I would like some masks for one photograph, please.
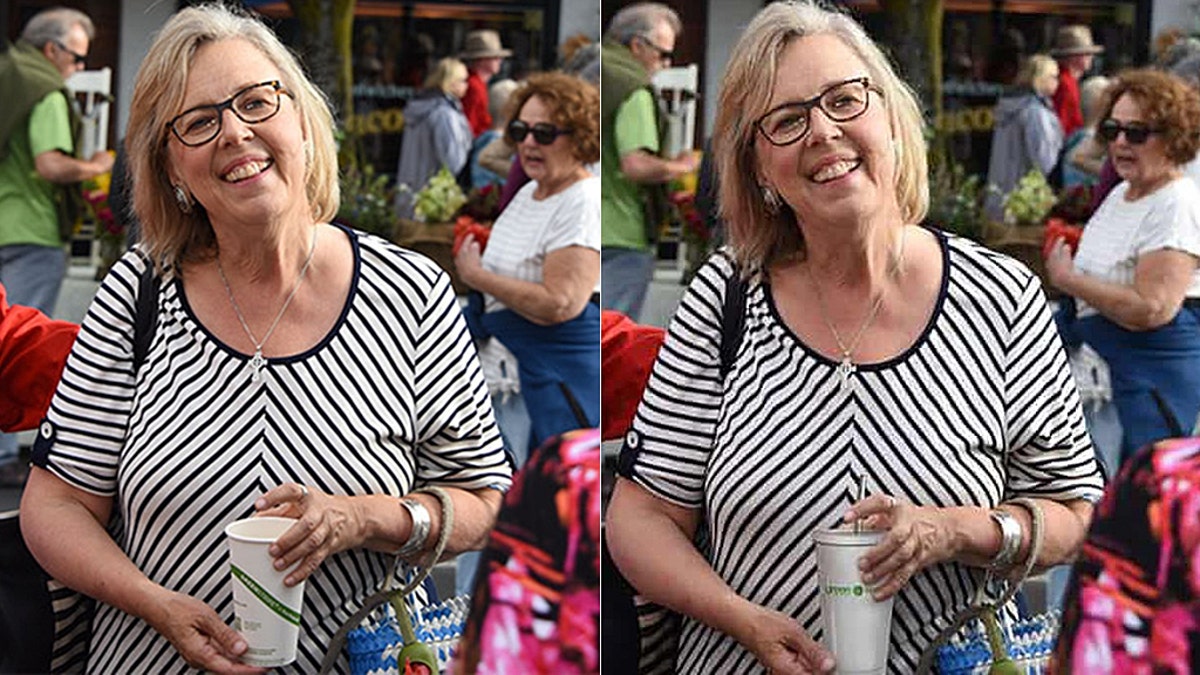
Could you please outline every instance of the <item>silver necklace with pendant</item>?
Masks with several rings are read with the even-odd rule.
[[[309,251],[295,283],[271,325],[261,341],[255,337],[237,303],[221,263],[219,249],[216,258],[218,271],[233,309],[251,343],[255,346],[255,350],[248,362],[253,382],[260,383],[262,376],[262,371],[266,364],[266,359],[261,351],[273,333],[298,291],[304,279],[312,261],[317,240],[317,227],[314,226]]]
[[[857,371],[857,367],[853,362],[853,354],[881,308],[884,296],[882,292],[876,297],[865,319],[848,345],[844,341],[829,317],[829,313],[819,286],[809,266],[804,266],[815,292],[821,317],[833,337],[841,355],[836,371],[842,389],[848,388],[852,377]],[[896,276],[903,261],[904,250],[907,228],[903,226],[897,248],[897,254],[893,259],[888,272],[889,276]]]

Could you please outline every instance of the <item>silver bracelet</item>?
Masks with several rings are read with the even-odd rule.
[[[394,555],[407,557],[424,549],[428,541],[432,525],[432,520],[428,509],[419,501],[410,497],[400,498],[400,504],[407,509],[412,521],[412,527],[408,538]]]
[[[1016,517],[1004,510],[994,509],[989,512],[989,516],[999,526],[1001,534],[1001,547],[989,563],[989,568],[995,570],[1007,569],[1015,563],[1019,550],[1023,534],[1023,529],[1021,523]]]

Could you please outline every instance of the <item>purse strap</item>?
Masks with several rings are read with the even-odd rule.
[[[965,625],[976,618],[984,618],[985,622],[993,620],[994,614],[1009,603],[1029,576],[1041,551],[1044,535],[1044,515],[1040,505],[1030,498],[1018,497],[1005,502],[1022,506],[1030,512],[1032,519],[1030,550],[1019,577],[1009,579],[1009,586],[1005,593],[994,603],[984,602],[982,597],[993,576],[990,569],[972,605],[958,613],[947,628],[940,632],[933,642],[928,645],[922,654],[916,673],[923,675],[931,672],[938,650]],[[988,613],[993,615],[992,620],[987,617]]]
[[[438,539],[434,547],[420,566],[421,570],[413,580],[401,588],[394,588],[396,570],[401,560],[399,556],[395,556],[389,568],[389,573],[383,589],[367,597],[359,609],[340,625],[333,637],[323,659],[319,674],[326,675],[331,671],[344,647],[348,634],[362,623],[369,614],[385,603],[406,596],[422,584],[442,555],[448,542],[454,521],[454,506],[449,494],[442,488],[434,486],[418,488],[413,493],[424,492],[436,495],[442,507],[442,524]]]

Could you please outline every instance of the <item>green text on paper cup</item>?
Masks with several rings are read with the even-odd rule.
[[[231,565],[232,575],[241,582],[267,607],[289,623],[299,626],[300,620],[300,613],[286,605],[271,594],[246,573],[235,565]]]
[[[825,584],[824,591],[826,595],[837,597],[858,597],[864,595],[865,591],[864,587],[860,584],[851,584],[847,585],[835,584]]]

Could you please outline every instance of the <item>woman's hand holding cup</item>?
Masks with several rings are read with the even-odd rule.
[[[330,495],[302,485],[288,483],[270,490],[255,502],[256,515],[295,518],[298,522],[274,542],[269,549],[276,570],[287,569],[299,561],[299,565],[290,571],[284,582],[288,586],[299,584],[316,571],[324,560],[336,553],[361,546],[366,540],[365,518],[353,497]]]
[[[918,506],[900,501],[889,495],[872,495],[854,504],[844,518],[849,524],[861,519],[864,529],[886,531],[882,540],[864,555],[859,562],[862,580],[872,588],[873,597],[877,600],[887,599],[903,588],[914,574],[924,568],[953,558],[957,551],[957,541],[949,515],[942,508]]]

